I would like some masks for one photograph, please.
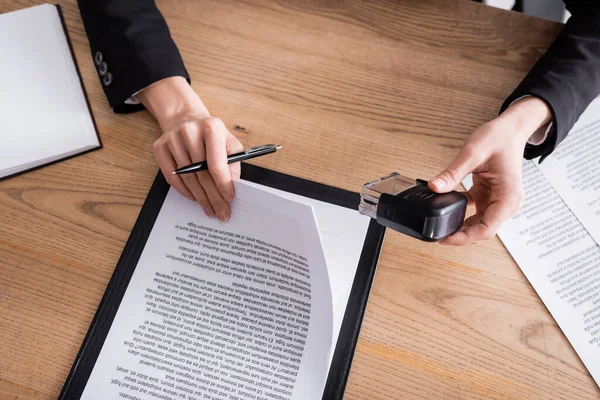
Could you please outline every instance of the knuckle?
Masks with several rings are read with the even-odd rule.
[[[211,175],[215,178],[215,180],[220,178],[221,177],[222,177],[227,173],[228,169],[226,163],[224,166],[222,163],[219,163],[212,165],[209,167],[209,171]]]
[[[494,236],[495,232],[489,227],[486,226],[485,230],[484,228],[481,234],[481,239],[483,240],[487,240]]]
[[[206,198],[202,197],[197,200],[198,202],[204,210],[212,210],[212,207],[210,202]]]
[[[458,182],[460,177],[458,170],[455,168],[451,167],[446,170],[446,175],[454,182]]]
[[[229,186],[228,182],[219,182],[221,183],[217,183],[216,186],[219,191],[225,190],[229,188]]]
[[[206,118],[208,119],[204,119],[200,122],[202,131],[206,132],[207,133],[213,132],[216,127],[215,125],[214,118]]]
[[[216,186],[218,191],[221,193],[225,193],[229,191],[229,185],[226,183],[218,183]]]
[[[211,200],[211,204],[215,210],[226,210],[228,206],[227,207],[227,203],[220,199],[216,199],[212,201]]]
[[[209,191],[213,191],[215,186],[214,180],[211,175],[211,174],[206,171],[202,171],[204,172],[198,174],[198,180],[200,184],[205,190]]]
[[[223,121],[219,118],[218,117],[214,117],[210,119],[216,128],[217,127],[223,127],[224,125]]]
[[[197,177],[200,183],[204,185],[205,184],[211,182],[212,178],[210,174],[206,171],[202,171],[202,172],[197,173]]]
[[[464,155],[466,155],[468,157],[472,157],[476,155],[479,152],[476,145],[475,144],[471,142],[467,142],[463,147],[462,151]]]
[[[189,174],[182,174],[182,179],[186,184],[186,185],[190,184],[194,182],[193,176],[192,176]]]
[[[170,150],[172,152],[173,150],[171,149],[177,148],[175,147],[177,144],[177,140],[175,137],[175,135],[169,135],[165,140],[167,146]]]
[[[214,118],[208,118],[201,121],[202,130],[208,133],[212,133],[217,131],[224,125],[222,121],[218,118],[212,117]]]
[[[181,123],[178,130],[182,135],[187,136],[192,136],[197,134],[198,130],[195,124],[191,122],[187,121],[182,123]]]
[[[477,144],[473,143],[466,143],[463,148],[462,151],[464,158],[473,162],[473,164],[479,164],[483,162],[485,156],[484,152]]]
[[[244,150],[244,148],[241,142],[236,139],[235,140],[234,139],[230,145],[229,143],[228,150],[231,152],[240,152]]]

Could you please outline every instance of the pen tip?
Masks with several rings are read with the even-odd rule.
[[[176,171],[174,171],[173,170],[172,175],[175,175],[176,173]]]
[[[277,145],[276,148],[278,150],[279,150],[283,147],[281,145]]]

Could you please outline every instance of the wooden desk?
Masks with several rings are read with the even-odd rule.
[[[397,170],[414,177],[429,178],[449,163],[473,128],[495,116],[501,103],[559,31],[560,25],[463,1],[306,1],[160,0],[160,4],[192,76],[194,86],[213,113],[228,124],[245,126],[247,133],[236,133],[245,146],[273,142],[284,144],[283,154],[258,160],[256,164],[356,191],[364,181]],[[600,392],[558,327],[497,238],[474,247],[453,248],[421,243],[391,232],[386,239],[346,393],[348,399],[526,399],[590,399],[600,397]],[[156,172],[151,143],[161,132],[148,114],[116,115],[109,109],[97,77],[75,0],[61,2],[105,149],[0,183],[0,399],[56,399]],[[38,3],[33,0],[0,0],[0,13]]]

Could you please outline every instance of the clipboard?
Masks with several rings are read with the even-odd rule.
[[[160,171],[151,188],[101,301],[59,396],[60,400],[79,399],[83,393],[111,326],[157,217],[170,187]],[[369,224],[337,342],[322,398],[323,400],[342,399],[343,397],[369,296],[386,228],[372,220]],[[242,179],[280,190],[347,208],[357,210],[360,199],[360,194],[248,164],[242,166]]]

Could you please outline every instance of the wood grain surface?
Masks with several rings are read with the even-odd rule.
[[[241,125],[247,132],[233,131],[245,146],[274,142],[285,146],[281,153],[254,161],[259,165],[350,190],[358,190],[363,182],[395,170],[410,176],[428,179],[447,165],[473,129],[496,115],[501,103],[560,31],[560,25],[470,2],[441,0],[324,1],[320,0],[241,1],[159,0],[158,4],[166,18],[197,90],[213,115],[222,118],[228,126]],[[148,112],[116,116],[109,108],[96,73],[75,0],[60,0],[105,149],[0,182],[0,399],[55,399],[60,391],[157,170],[151,144],[161,133]],[[600,391],[552,318],[497,237],[473,247],[455,248],[422,243],[389,231],[386,238],[346,392],[346,399],[598,399]],[[33,0],[0,0],[0,13],[38,4]]]

